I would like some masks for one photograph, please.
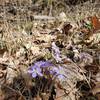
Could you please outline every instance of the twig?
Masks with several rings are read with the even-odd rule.
[[[44,15],[34,15],[34,19],[37,20],[55,20],[57,18],[53,17]]]

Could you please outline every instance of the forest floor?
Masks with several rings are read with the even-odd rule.
[[[91,2],[87,0],[84,2],[74,2],[69,4],[66,0],[29,0],[27,3],[27,0],[16,0],[12,1],[6,0],[2,0],[4,1],[0,1],[0,100],[100,100],[100,11],[99,2]]]

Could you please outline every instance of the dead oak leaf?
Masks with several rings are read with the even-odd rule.
[[[91,21],[93,26],[93,30],[94,32],[100,30],[100,23],[99,18],[95,15],[91,17]]]

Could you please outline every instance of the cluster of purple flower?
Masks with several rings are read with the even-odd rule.
[[[57,76],[59,79],[63,79],[64,77],[63,74],[61,73],[61,70],[63,70],[62,67],[57,67],[53,65],[50,61],[39,61],[35,63],[33,66],[32,66],[28,69],[28,73],[31,74],[33,78],[36,78],[37,76],[40,76],[41,77],[44,76],[43,71],[42,69],[47,70],[47,68],[48,68],[49,74]],[[49,67],[49,68],[48,67]]]
[[[58,62],[62,62],[61,54],[59,49],[60,48],[56,46],[55,42],[52,42],[52,55],[54,59]]]

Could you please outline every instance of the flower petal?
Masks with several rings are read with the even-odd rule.
[[[43,75],[41,72],[37,72],[37,73],[39,76],[43,76]]]
[[[34,64],[35,68],[38,67],[48,67],[53,65],[48,61],[39,61]]]
[[[32,77],[35,78],[36,78],[37,74],[36,73],[32,73]]]
[[[59,56],[61,55],[56,54],[55,58],[57,62],[61,62],[62,60],[63,59]]]
[[[43,67],[49,67],[54,65],[49,62],[43,62],[45,63],[40,66]]]
[[[35,64],[32,66],[30,67],[33,69],[39,67]]]
[[[41,72],[42,71],[40,67],[38,67],[34,70],[36,70],[36,72]]]
[[[57,67],[53,67],[50,71],[51,74],[59,74],[59,69]]]
[[[40,67],[42,63],[43,65],[44,62],[43,61],[39,61],[34,64],[34,65],[38,67]]]
[[[42,71],[40,67],[38,67],[36,68],[36,72],[39,76],[43,76]]]
[[[60,79],[64,79],[64,76],[62,75],[58,75],[59,80]]]

